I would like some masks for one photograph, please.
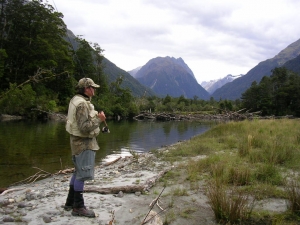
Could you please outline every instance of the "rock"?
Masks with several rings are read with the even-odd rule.
[[[13,218],[9,216],[5,216],[3,219],[3,222],[14,222],[15,221],[14,218]]]
[[[31,192],[28,192],[27,191],[26,196],[27,201],[31,201],[32,200],[37,199],[37,195],[36,194]]]
[[[17,196],[15,199],[15,202],[18,202],[16,203],[24,201],[26,199],[25,195],[21,196]]]
[[[5,206],[7,206],[9,203],[10,202],[6,199],[2,199],[4,200],[0,200],[0,207]]]
[[[136,197],[137,196],[140,196],[141,194],[141,192],[135,192]]]
[[[52,220],[50,216],[46,215],[43,216],[43,221],[46,223],[50,223]]]
[[[26,204],[24,202],[20,202],[22,203],[19,203],[17,207],[20,208],[25,208],[26,206]]]
[[[121,198],[124,196],[124,193],[121,191],[116,195],[113,196]]]

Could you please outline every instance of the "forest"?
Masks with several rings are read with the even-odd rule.
[[[237,111],[243,109],[253,112],[260,112],[264,116],[272,115],[279,116],[287,115],[300,116],[300,75],[283,68],[275,68],[270,77],[266,76],[259,83],[253,82],[250,88],[243,93],[241,99],[231,100],[210,98],[208,101],[200,99],[196,96],[192,99],[188,99],[183,96],[173,97],[168,95],[164,97],[151,96],[134,97],[129,89],[120,87],[123,81],[122,76],[109,83],[101,64],[104,57],[103,50],[98,43],[91,43],[79,36],[76,39],[76,49],[67,35],[67,27],[63,20],[63,14],[55,10],[52,5],[40,0],[1,0],[0,47],[0,114],[20,115],[30,119],[45,118],[48,112],[61,113],[66,113],[69,101],[75,93],[75,86],[81,77],[90,77],[101,86],[94,97],[93,102],[97,110],[103,110],[109,117],[120,116],[124,118],[131,118],[143,111],[160,112],[175,112],[222,113],[228,111]]]

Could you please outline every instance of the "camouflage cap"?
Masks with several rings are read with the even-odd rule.
[[[93,80],[89,78],[83,78],[81,79],[80,79],[77,85],[78,88],[81,88],[90,87],[90,86],[95,88],[99,88],[100,86],[101,85],[95,84]]]

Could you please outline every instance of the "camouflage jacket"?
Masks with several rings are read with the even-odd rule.
[[[98,117],[93,117],[92,119],[89,115],[89,111],[85,103],[81,103],[77,106],[76,111],[76,122],[79,130],[83,133],[89,133],[94,130],[98,128],[99,128],[101,121]],[[87,150],[99,150],[99,145],[98,145],[96,137],[88,138],[90,137],[82,137],[71,135],[70,136],[70,142],[72,153],[72,155],[77,155],[81,153],[82,151]],[[90,101],[90,99],[88,98],[83,96],[86,101]]]

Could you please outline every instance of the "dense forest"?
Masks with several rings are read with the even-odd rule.
[[[0,0],[1,11],[0,36],[0,114],[22,115],[28,118],[44,118],[48,112],[57,112],[66,113],[69,101],[74,94],[74,88],[80,78],[89,77],[102,86],[96,93],[93,102],[98,110],[104,110],[107,116],[114,116],[118,115],[124,118],[130,118],[145,110],[150,110],[154,112],[188,112],[221,113],[225,111],[234,111],[245,108],[251,111],[261,111],[263,115],[288,115],[300,116],[300,76],[284,68],[273,69],[271,77],[264,77],[259,84],[253,82],[252,86],[242,95],[242,99],[238,99],[234,101],[223,99],[216,100],[212,98],[207,101],[200,99],[196,96],[192,99],[187,99],[183,96],[175,98],[168,95],[162,98],[155,96],[134,97],[128,88],[121,88],[123,77],[118,77],[114,82],[109,82],[102,69],[103,50],[98,43],[91,43],[79,36],[75,39],[77,44],[75,49],[68,38],[66,25],[63,20],[63,14],[55,11],[52,5],[40,0]]]

